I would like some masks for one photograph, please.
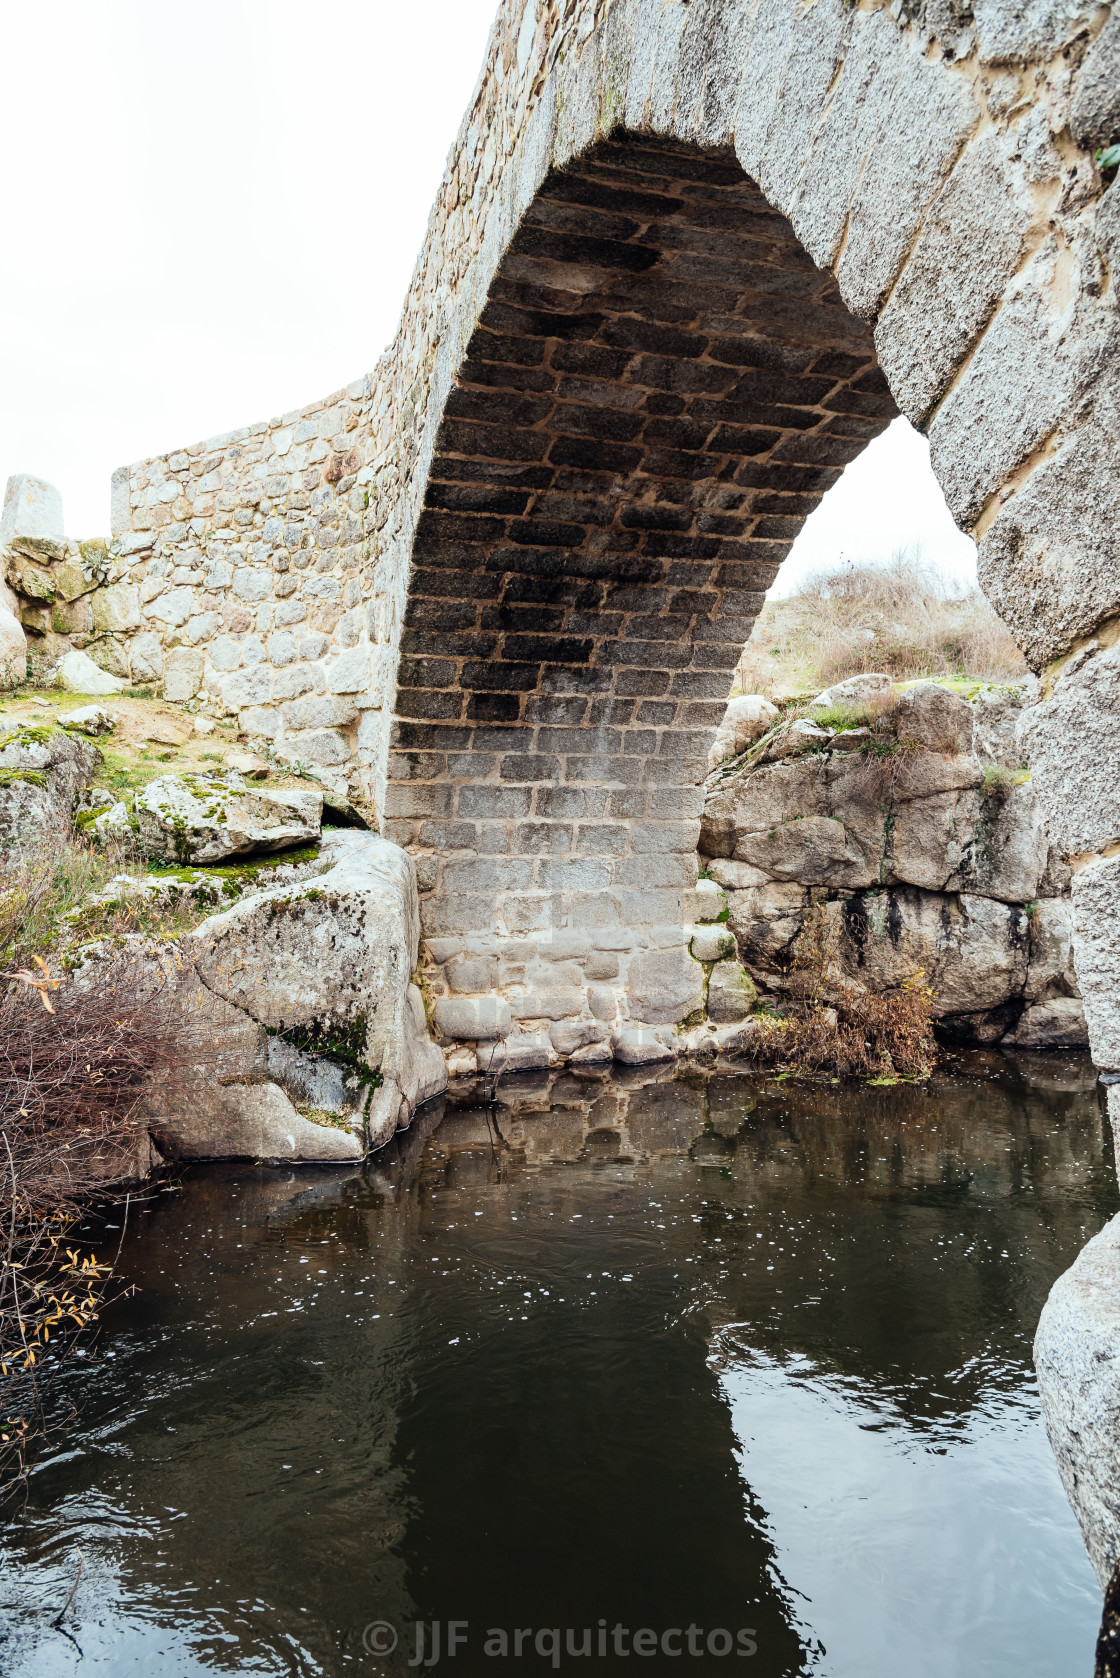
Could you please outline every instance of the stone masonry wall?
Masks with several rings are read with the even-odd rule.
[[[409,765],[386,791],[390,746],[419,753],[418,726],[513,723],[481,708],[485,692],[546,705],[532,727],[586,729],[589,751],[534,740],[541,759],[646,756],[591,748],[594,729],[680,732],[679,764],[703,764],[701,713],[604,714],[605,689],[586,679],[578,722],[561,721],[546,669],[566,662],[545,649],[524,686],[476,686],[472,669],[493,655],[444,650],[455,672],[417,667],[440,652],[400,643],[407,609],[418,632],[433,557],[464,541],[474,557],[451,568],[507,591],[471,594],[475,635],[490,633],[483,606],[537,606],[540,633],[570,637],[573,669],[604,670],[603,650],[629,638],[612,620],[611,594],[626,586],[663,591],[620,611],[660,621],[645,668],[669,678],[663,693],[608,693],[611,703],[715,705],[723,654],[705,666],[707,606],[681,610],[679,591],[720,591],[712,570],[670,573],[684,555],[654,554],[658,528],[626,523],[621,502],[645,505],[631,479],[673,477],[636,466],[627,450],[712,454],[709,439],[689,450],[688,416],[706,400],[766,406],[766,380],[825,371],[755,360],[722,363],[697,323],[729,257],[700,247],[692,209],[731,202],[783,221],[788,311],[823,355],[834,286],[849,320],[871,323],[886,395],[867,357],[810,400],[813,425],[777,425],[782,433],[826,428],[842,390],[896,405],[930,435],[934,467],[957,521],[979,538],[981,582],[1045,680],[1041,722],[1058,744],[1032,753],[1042,812],[1063,817],[1064,851],[1104,876],[1080,902],[1120,893],[1107,852],[1120,841],[1120,707],[1111,698],[1070,742],[1058,693],[1066,659],[1084,687],[1120,615],[1120,481],[1116,469],[1120,194],[1097,171],[1093,149],[1120,137],[1120,22],[1109,6],[975,0],[969,13],[933,0],[903,6],[823,0],[506,0],[497,17],[480,83],[451,153],[397,339],[372,374],[329,402],[118,473],[113,527],[131,650],[181,698],[238,712],[244,731],[366,797],[388,822],[424,822],[406,803],[417,779],[437,790],[430,819],[462,821],[463,793],[504,782],[502,747],[479,742],[479,764]],[[680,536],[766,541],[755,521],[780,520],[789,540],[821,483],[743,481],[750,451],[735,444],[679,485]],[[649,193],[675,206],[590,205],[577,184],[609,175],[609,154],[591,149],[628,135],[669,144],[675,174],[651,169]],[[426,871],[430,937],[467,864],[489,857],[482,807],[473,833],[404,832]],[[611,529],[640,538],[644,557],[671,562],[659,577],[585,576],[601,521],[545,507],[570,494],[616,504]],[[613,396],[571,397],[564,382],[583,377],[569,321],[607,276],[615,304],[597,311]],[[527,547],[601,589],[589,609],[572,600],[514,600],[508,578],[529,573],[492,555]],[[584,890],[609,894],[617,829],[627,774],[602,778],[609,802]],[[543,400],[616,413],[615,434],[557,424]],[[652,282],[661,275],[696,292],[691,313],[666,314]],[[526,359],[487,359],[477,333],[527,339]],[[754,605],[716,606],[728,650],[747,628]],[[572,934],[564,888],[551,896],[539,934]],[[417,693],[449,695],[475,713],[416,716]],[[586,1020],[595,949],[564,985]],[[505,430],[500,449],[456,447],[455,427]],[[702,521],[741,517],[743,508],[719,502],[745,490],[753,529],[718,533]],[[510,474],[543,464],[542,434],[559,475],[539,484]],[[655,326],[705,340],[662,353],[650,335]],[[517,541],[522,519],[556,525],[545,545]],[[746,278],[727,314],[752,337]],[[709,692],[685,693],[675,671],[710,672]],[[623,435],[638,387],[648,432]],[[508,861],[493,877],[513,893],[526,871]],[[759,595],[766,567],[731,592]],[[435,454],[480,467],[432,470]],[[593,493],[561,476],[600,473]],[[747,181],[717,177],[732,154]],[[683,770],[666,784],[683,795],[695,784]],[[611,995],[625,1015],[628,985],[620,977]],[[580,243],[597,236],[614,250],[596,255]],[[1120,965],[1115,939],[1096,966]],[[534,633],[524,611],[508,634]],[[1092,832],[1069,813],[1093,808]],[[659,357],[677,367],[642,379]],[[439,520],[476,520],[471,534]]]

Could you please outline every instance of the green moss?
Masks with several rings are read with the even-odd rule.
[[[109,805],[104,805],[94,808],[87,809],[76,812],[74,816],[74,825],[80,833],[91,829],[97,818],[106,813],[112,807]]]
[[[329,1019],[278,1031],[283,1040],[309,1053],[327,1055],[368,1073],[364,1060],[367,1031],[367,1017],[363,1014],[346,1023],[333,1022]]]
[[[53,724],[29,724],[18,726],[0,738],[0,751],[11,745],[25,746],[49,744],[55,731]]]
[[[27,783],[45,789],[47,784],[45,773],[39,770],[31,769],[0,769],[0,786],[10,786],[19,782]]]
[[[231,895],[259,881],[267,885],[269,873],[281,867],[316,861],[320,854],[320,845],[314,844],[297,849],[267,855],[248,862],[214,865],[150,865],[145,872],[156,878],[180,879],[192,883],[210,879],[220,882],[224,888],[233,887],[233,892],[226,890],[226,895]]]

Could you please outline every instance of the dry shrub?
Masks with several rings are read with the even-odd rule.
[[[99,844],[75,836],[45,835],[39,842],[5,858],[0,878],[0,971],[29,959],[33,954],[48,952],[59,943],[63,928],[62,918],[134,861],[131,843],[114,838]]]
[[[855,990],[838,997],[831,1006],[819,1000],[791,1002],[783,1019],[760,1017],[748,1053],[756,1063],[802,1074],[858,1077],[875,1082],[920,1081],[930,1076],[935,1056],[928,992],[919,973],[899,991],[887,995]]]
[[[758,1064],[809,1075],[853,1076],[875,1082],[922,1081],[931,1074],[936,1054],[931,1008],[933,993],[918,971],[896,991],[881,994],[855,988],[843,975],[837,959],[838,936],[822,902],[815,902],[806,913],[793,953],[788,981],[789,1000],[782,1017],[759,1016],[746,1054]]]
[[[766,603],[740,659],[733,690],[769,696],[819,690],[845,678],[869,670],[882,671],[898,681],[924,677],[970,677],[1004,681],[1025,675],[1026,664],[1014,640],[977,586],[960,592],[918,553],[907,550],[883,566],[848,566],[808,578],[796,595]]]
[[[170,993],[153,987],[126,951],[99,966],[96,982],[84,985],[51,968],[35,946],[51,907],[65,901],[85,867],[80,847],[59,843],[16,863],[0,892],[0,946],[5,962],[0,991],[0,1496],[21,1481],[31,1449],[47,1435],[47,1399],[54,1375],[77,1338],[96,1321],[112,1269],[66,1245],[67,1236],[89,1197],[111,1198],[116,1185],[147,1172],[147,1141],[142,1102],[153,1077],[172,1078],[177,1068],[206,1058],[206,1045],[186,1040]]]

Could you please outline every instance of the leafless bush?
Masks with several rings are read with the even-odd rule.
[[[6,857],[0,870],[0,971],[56,947],[64,928],[63,917],[130,863],[133,854],[127,841],[112,839],[100,845],[76,836],[46,835],[36,843]]]
[[[859,990],[843,979],[837,959],[837,934],[822,902],[808,909],[795,948],[788,980],[790,999],[781,1017],[760,1015],[746,1053],[755,1063],[804,1074],[858,1077],[873,1082],[921,1081],[928,1077],[936,1061],[931,1006],[933,994],[919,971],[891,994]]]
[[[925,677],[964,676],[996,680],[1014,679],[1026,673],[1025,661],[1007,629],[977,587],[956,592],[944,575],[915,552],[902,552],[886,566],[848,566],[808,578],[797,593],[784,600],[767,601],[744,651],[735,678],[735,689],[764,695],[816,691],[864,670],[882,671],[897,680]]]
[[[117,1185],[146,1173],[148,1151],[142,1104],[154,1074],[166,1079],[188,1060],[204,1059],[206,1046],[186,1043],[171,994],[143,979],[128,953],[101,965],[96,985],[81,986],[28,948],[7,907],[0,931],[10,960],[14,953],[24,965],[6,970],[0,998],[0,1498],[20,1482],[31,1451],[47,1434],[47,1400],[52,1380],[75,1340],[94,1324],[111,1280],[111,1268],[66,1244],[84,1201],[121,1192]],[[20,885],[32,908],[43,901],[32,874]]]

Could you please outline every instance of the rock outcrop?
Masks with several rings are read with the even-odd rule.
[[[933,1011],[946,1033],[966,1040],[1043,1047],[1084,1045],[1086,1025],[1071,953],[1069,875],[1052,851],[1028,773],[1006,763],[1028,685],[976,689],[970,702],[941,684],[926,682],[895,689],[886,677],[870,675],[839,684],[809,704],[805,718],[780,723],[749,750],[710,775],[699,843],[712,880],[727,893],[727,922],[746,970],[757,984],[780,993],[788,988],[791,963],[811,908],[820,913],[836,982],[889,992],[919,974],[934,991]]]
[[[331,835],[329,870],[309,881],[256,894],[202,923],[184,942],[184,954],[206,988],[297,1048],[332,1056],[353,1067],[365,1086],[365,1098],[352,1121],[364,1129],[369,1147],[380,1145],[420,1104],[447,1084],[443,1055],[428,1041],[422,997],[410,980],[418,959],[419,928],[414,869],[405,852],[372,834],[347,829]]]
[[[101,753],[92,743],[51,725],[19,727],[0,737],[0,845],[9,850],[23,847],[48,834],[68,831],[76,796],[87,786],[101,761]]]
[[[227,858],[265,852],[278,852],[317,841],[321,832],[323,797],[318,790],[267,790],[246,787],[239,774],[203,776],[168,775],[156,778],[135,794],[135,811],[140,839],[153,855],[182,864],[218,863]]]
[[[1079,1522],[1089,1555],[1103,1590],[1120,1558],[1120,1215],[1086,1245],[1073,1264],[1054,1284],[1043,1310],[1036,1335],[1034,1353],[1045,1424],[1066,1493]],[[1116,1085],[1108,1093],[1114,1120],[1120,1116]]]
[[[279,870],[289,876],[278,884],[248,891],[172,946],[140,937],[87,947],[73,981],[85,987],[102,983],[125,953],[132,983],[171,1007],[192,1064],[149,1098],[148,1126],[161,1155],[180,1160],[241,1157],[324,1163],[351,1160],[382,1144],[448,1082],[443,1055],[429,1039],[422,995],[411,979],[418,955],[419,926],[414,867],[405,853],[372,833],[338,829],[327,834],[317,861]],[[146,883],[124,875],[112,885],[123,897],[135,890],[167,891],[167,880]],[[206,900],[206,870],[184,870],[183,889]]]

